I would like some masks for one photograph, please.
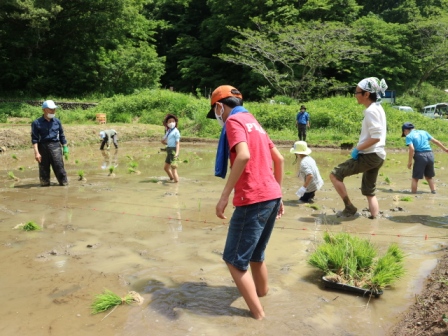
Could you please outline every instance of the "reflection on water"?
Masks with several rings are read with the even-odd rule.
[[[18,152],[19,164],[7,156],[0,156],[0,255],[3,270],[0,291],[4,304],[0,308],[0,335],[187,335],[244,335],[249,334],[272,335],[314,335],[324,333],[334,335],[384,335],[403,310],[412,303],[414,294],[421,289],[422,280],[434,264],[437,257],[447,246],[448,215],[446,211],[447,177],[444,168],[448,166],[448,159],[436,153],[438,194],[432,196],[421,184],[420,191],[407,202],[400,199],[409,195],[411,175],[401,162],[406,162],[407,153],[390,153],[378,181],[378,196],[382,217],[375,220],[364,218],[362,210],[367,204],[359,189],[361,181],[360,177],[349,177],[345,181],[350,197],[361,213],[355,218],[338,218],[335,213],[344,207],[328,179],[331,169],[348,156],[348,151],[313,149],[313,156],[326,183],[315,200],[314,207],[297,203],[295,192],[301,185],[297,175],[298,165],[287,164],[283,187],[286,214],[277,222],[267,252],[267,262],[270,278],[270,293],[261,300],[268,318],[261,322],[252,320],[221,258],[228,224],[216,217],[214,208],[226,181],[213,176],[215,145],[184,144],[181,183],[168,183],[163,171],[164,153],[158,153],[158,143],[122,143],[120,152],[98,151],[97,147],[74,147],[66,166],[70,181],[69,187],[39,188],[37,166],[27,151]],[[320,281],[321,273],[307,265],[307,258],[325,230],[336,232],[345,231],[369,238],[382,250],[392,242],[397,242],[407,255],[407,275],[378,299],[372,300],[325,289]],[[121,306],[103,320],[106,314],[91,317],[89,308],[94,296],[102,292],[106,287],[121,296],[130,290],[135,290],[145,297],[145,305],[136,307]],[[124,169],[117,168],[113,180],[103,171],[126,161],[129,157],[138,164],[141,175],[131,174]],[[44,231],[29,233],[11,229],[17,225],[31,220],[41,224]],[[88,182],[76,181],[77,172],[82,168],[88,177]],[[20,180],[12,185],[7,175],[11,170]],[[288,148],[280,148],[287,161],[291,159]],[[231,216],[232,207],[228,207],[226,215]],[[18,166],[27,167],[19,171]]]

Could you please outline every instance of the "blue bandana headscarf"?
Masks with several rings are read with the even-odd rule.
[[[226,133],[226,126],[224,123],[221,133],[218,145],[215,163],[215,176],[225,178],[227,171],[228,164],[229,152],[230,151]],[[241,106],[237,106],[230,112],[229,116],[242,112],[245,113],[249,112],[245,108]]]

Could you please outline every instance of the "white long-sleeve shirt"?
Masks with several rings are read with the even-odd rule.
[[[385,147],[386,135],[387,128],[386,117],[383,107],[378,103],[374,102],[369,107],[364,110],[364,118],[362,122],[362,127],[360,136],[359,141],[357,145],[358,146],[365,142],[367,139],[372,138],[380,139],[380,141],[369,147],[360,151],[361,154],[375,153],[384,160],[386,157]]]

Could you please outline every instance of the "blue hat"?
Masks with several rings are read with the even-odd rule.
[[[47,108],[51,109],[55,109],[59,107],[53,102],[55,101],[51,100],[47,100],[45,101],[44,101],[42,105],[42,109]]]
[[[404,137],[405,136],[404,131],[406,129],[413,129],[415,128],[413,124],[409,122],[405,122],[402,126],[402,137]]]

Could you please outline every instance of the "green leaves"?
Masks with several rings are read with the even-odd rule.
[[[362,62],[367,60],[364,56],[375,53],[367,47],[357,46],[354,35],[354,30],[342,24],[331,22],[323,23],[315,21],[304,24],[297,24],[284,27],[275,24],[267,25],[259,23],[258,30],[229,28],[242,36],[234,39],[232,45],[227,45],[235,54],[219,54],[220,58],[226,61],[248,67],[263,77],[277,92],[297,98],[305,99],[320,92],[327,93],[336,88],[339,83],[336,79],[322,76],[322,72],[343,61]]]

